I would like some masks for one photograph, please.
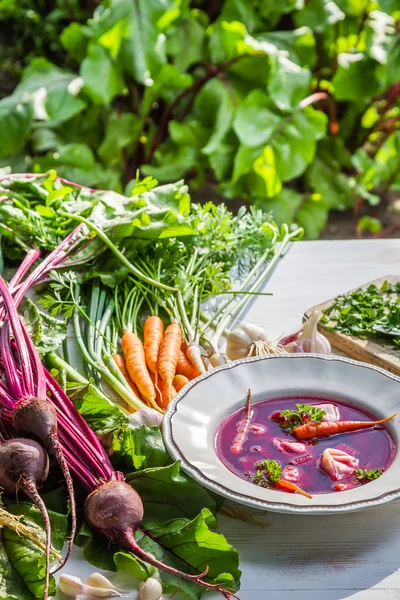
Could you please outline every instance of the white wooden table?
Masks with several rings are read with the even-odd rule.
[[[242,581],[241,590],[238,594],[241,600],[392,600],[400,600],[400,501],[380,508],[353,514],[338,516],[291,516],[274,513],[251,513],[266,526],[254,525],[224,516],[219,517],[220,529],[241,555]],[[246,319],[266,328],[272,339],[296,330],[300,326],[302,313],[310,307],[362,284],[388,274],[400,274],[400,240],[379,240],[373,241],[323,241],[294,243],[264,287],[274,296],[259,296],[247,312]],[[64,571],[85,578],[96,569],[80,560],[81,551],[75,547],[73,557]],[[220,595],[212,593],[205,596],[211,600],[221,599]],[[137,599],[137,592],[131,592],[129,600]]]

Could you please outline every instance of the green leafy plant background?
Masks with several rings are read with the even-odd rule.
[[[345,210],[363,203],[366,207],[378,205],[384,192],[400,189],[400,0],[335,0],[289,0],[282,2],[267,0],[112,0],[96,1],[0,0],[0,20],[15,23],[3,50],[3,71],[14,75],[18,83],[12,93],[0,100],[0,166],[17,171],[43,172],[54,168],[63,177],[90,187],[122,191],[140,173],[165,183],[185,177],[193,190],[210,183],[224,200],[240,199],[272,213],[277,223],[295,223],[304,227],[308,238],[318,238],[331,209]],[[379,231],[380,223],[366,215],[360,222],[360,230]]]

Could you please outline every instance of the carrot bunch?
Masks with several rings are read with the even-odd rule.
[[[150,316],[144,324],[144,339],[143,343],[137,334],[127,331],[122,337],[121,344],[123,356],[119,354],[114,355],[114,360],[129,387],[151,407],[164,412],[171,398],[190,380],[200,375],[199,371],[189,359],[187,354],[183,350],[181,326],[176,322],[172,322],[164,331],[163,321],[157,316]]]

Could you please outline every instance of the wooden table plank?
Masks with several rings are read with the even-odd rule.
[[[221,516],[219,529],[237,549],[241,556],[242,588],[238,596],[243,600],[400,600],[400,501],[373,510],[348,515],[328,516],[281,515],[272,513],[256,516],[270,525],[264,528]],[[400,274],[400,240],[351,241],[324,241],[295,243],[280,263],[263,289],[274,293],[273,297],[259,296],[249,309],[245,319],[267,328],[272,339],[296,330],[301,322],[301,316],[309,307],[388,273]],[[73,558],[66,567],[66,572],[85,577],[96,569],[80,560],[81,550],[75,547]],[[207,594],[208,600],[221,600],[221,595]],[[134,591],[128,598],[134,600],[138,595]]]

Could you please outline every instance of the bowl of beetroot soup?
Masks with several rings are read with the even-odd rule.
[[[236,361],[207,373],[185,386],[170,403],[163,421],[163,435],[168,450],[174,459],[181,461],[182,467],[190,476],[215,493],[242,504],[265,510],[309,514],[341,513],[371,508],[400,498],[400,456],[397,450],[400,436],[400,379],[382,369],[341,357],[304,354],[290,354],[255,358]]]

